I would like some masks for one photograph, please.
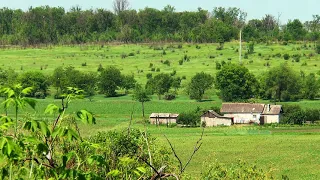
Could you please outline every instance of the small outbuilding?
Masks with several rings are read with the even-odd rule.
[[[205,123],[206,127],[221,126],[231,126],[233,123],[233,119],[228,117],[224,117],[220,115],[214,111],[212,110],[210,110],[206,112],[201,116],[201,124]]]
[[[150,118],[150,124],[158,124],[156,125],[163,124],[172,124],[177,122],[177,117],[178,119],[179,114],[169,113],[152,113],[149,118]]]

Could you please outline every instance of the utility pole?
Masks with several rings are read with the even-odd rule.
[[[239,44],[240,42],[239,53],[239,61],[241,65],[242,61],[242,30],[240,27],[240,40]]]

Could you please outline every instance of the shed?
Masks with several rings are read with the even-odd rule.
[[[233,123],[233,119],[228,117],[224,117],[220,115],[214,111],[212,110],[210,110],[206,112],[201,116],[201,123],[205,122],[205,123],[207,127],[220,126],[224,125],[225,126],[231,126]]]
[[[261,115],[260,122],[260,124],[277,123],[281,122],[280,121],[280,116],[282,112],[282,106],[280,105],[273,105],[267,104],[264,109]]]
[[[169,113],[152,113],[149,118],[150,118],[150,124],[169,124],[176,123],[177,121],[177,117],[178,119],[179,114]]]

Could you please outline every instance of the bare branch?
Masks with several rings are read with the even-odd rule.
[[[202,128],[202,133],[200,138],[196,143],[194,147],[193,153],[192,154],[189,159],[185,165],[182,169],[181,173],[183,173],[185,170],[187,166],[188,166],[196,152],[199,150],[202,144],[202,141],[201,143],[203,136],[204,132],[204,128]]]
[[[170,146],[172,151],[173,151],[174,155],[177,159],[179,162],[180,169],[180,173],[182,173],[182,169],[183,167],[182,162],[176,153],[176,152],[171,143],[165,134],[164,135],[164,136],[168,142]]]
[[[123,11],[127,10],[128,9],[130,4],[128,0],[114,0],[113,3],[113,8],[115,13],[118,14]]]

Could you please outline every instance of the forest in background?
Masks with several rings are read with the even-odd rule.
[[[85,10],[78,6],[73,7],[69,10],[59,7],[51,7],[47,6],[35,7],[31,7],[27,10],[4,8],[0,9],[0,44],[5,45],[22,45],[24,46],[42,44],[70,44],[108,42],[123,42],[128,43],[151,42],[182,42],[205,43],[224,43],[238,38],[240,29],[243,29],[243,37],[245,41],[269,42],[276,41],[315,41],[319,40],[320,34],[320,15],[313,15],[313,20],[302,22],[298,19],[290,20],[285,24],[281,24],[278,17],[268,14],[260,19],[247,19],[247,13],[236,7],[231,8],[217,7],[212,10],[207,10],[199,8],[195,11],[176,12],[173,6],[168,5],[161,10],[147,7],[139,10],[129,9],[128,5],[115,8],[114,11],[100,8]]]

